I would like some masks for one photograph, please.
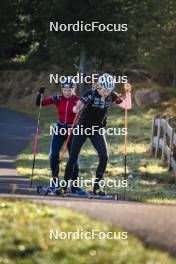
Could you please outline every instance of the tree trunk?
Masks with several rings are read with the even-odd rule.
[[[175,63],[173,73],[172,87],[175,88],[176,88],[176,61]]]
[[[86,66],[86,50],[84,46],[82,46],[80,52],[80,63],[79,68],[80,80],[79,89],[80,95],[83,95],[85,91],[85,84],[83,81],[82,83],[81,76],[85,77],[83,76],[85,76]]]
[[[173,78],[172,85],[173,88],[176,88],[176,70],[173,74]]]

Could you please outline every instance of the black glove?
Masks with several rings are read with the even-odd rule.
[[[43,86],[41,88],[40,87],[38,91],[40,94],[44,94],[46,88]]]

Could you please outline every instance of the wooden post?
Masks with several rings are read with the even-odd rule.
[[[165,152],[166,140],[166,136],[167,132],[166,134],[167,128],[167,122],[168,121],[164,120],[163,135],[163,142],[162,151],[161,160],[163,163],[164,164],[166,160],[165,157]]]
[[[168,169],[169,170],[173,169],[175,177],[176,175],[176,143],[175,136],[176,138],[175,130],[174,128],[170,126],[169,122],[166,119],[162,119],[158,116],[154,116],[152,120],[152,126],[151,145],[151,154],[155,154],[154,155],[157,159],[159,150],[161,150],[161,158],[162,162],[163,162],[167,161]],[[163,127],[162,147],[161,149],[161,146],[160,142],[161,140],[161,135],[162,129]],[[164,123],[162,127],[162,121],[164,120]]]
[[[172,128],[171,136],[170,141],[170,153],[168,163],[168,169],[171,170],[171,160],[173,156],[173,148],[174,134],[174,129]]]
[[[175,131],[175,127],[173,133],[172,149],[172,150],[171,165],[174,172],[175,180],[176,178],[176,143],[175,138],[176,136]]]
[[[151,146],[150,151],[151,155],[153,155],[154,143],[153,141],[155,132],[155,122],[156,116],[153,116],[152,123],[152,127],[151,140]]]
[[[155,154],[155,158],[157,158],[159,146],[160,135],[161,127],[161,118],[158,118],[157,133],[156,143]]]

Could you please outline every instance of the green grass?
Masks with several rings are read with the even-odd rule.
[[[0,203],[0,262],[2,264],[34,264],[38,264],[42,263],[47,264],[51,263],[72,264],[100,264],[104,263],[121,264],[146,264],[150,263],[155,264],[170,264],[175,263],[175,260],[169,256],[169,255],[158,250],[154,250],[146,246],[133,236],[129,234],[127,240],[120,239],[116,240],[111,240],[105,239],[101,240],[97,238],[93,240],[80,239],[78,240],[71,240],[49,239],[49,234],[50,230],[58,230],[58,232],[74,232],[78,230],[83,230],[83,232],[91,232],[92,230],[96,230],[107,233],[108,232],[123,232],[125,231],[116,227],[111,227],[103,223],[91,219],[81,214],[75,213],[69,210],[58,207],[50,207],[26,202],[3,200],[1,198]]]

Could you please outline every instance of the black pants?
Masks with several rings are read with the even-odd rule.
[[[95,134],[90,136],[84,135],[74,135],[72,141],[72,145],[70,154],[69,159],[66,166],[64,180],[68,182],[69,179],[74,180],[72,181],[76,180],[75,176],[73,173],[81,148],[85,142],[88,136],[90,138],[91,142],[96,150],[98,154],[99,159],[99,163],[96,172],[96,177],[94,185],[94,191],[98,190],[99,188],[99,181],[101,180],[106,169],[108,158],[107,144],[106,141],[105,136],[98,133]]]
[[[59,157],[60,151],[63,145],[67,138],[67,134],[65,135],[61,135],[63,134],[58,133],[58,136],[57,134],[53,134],[50,149],[50,166],[53,178],[57,178],[59,173]],[[78,177],[79,169],[79,168],[77,161],[73,171],[73,177],[76,178]],[[63,125],[59,123],[57,123],[56,125],[58,128],[58,132],[60,128],[68,129],[68,126]],[[70,140],[67,146],[68,152],[70,153],[72,141],[72,135],[70,139]]]

